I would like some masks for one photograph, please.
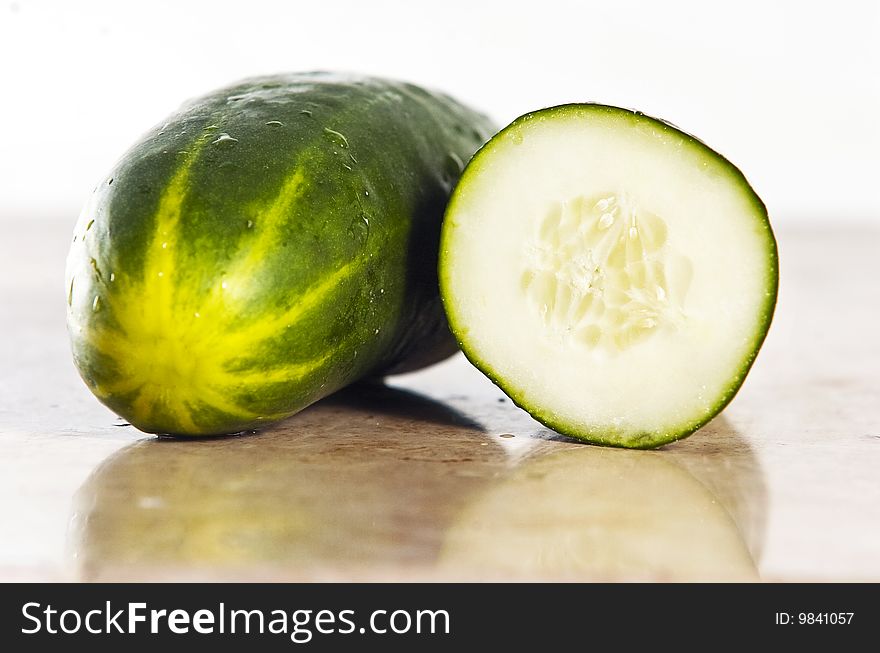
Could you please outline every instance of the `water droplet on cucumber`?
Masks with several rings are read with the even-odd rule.
[[[453,152],[448,152],[444,160],[444,177],[447,182],[451,182],[455,180],[459,177],[464,166],[464,164],[459,156]]]
[[[349,147],[348,139],[341,133],[332,129],[325,127],[323,131],[328,140],[338,147],[345,149]]]
[[[211,144],[219,144],[226,143],[231,144],[237,142],[239,140],[224,132],[219,134],[219,136]]]
[[[366,243],[370,234],[370,226],[369,219],[366,215],[362,214],[353,218],[353,219],[349,226],[348,231],[352,238],[357,241],[363,247]]]
[[[98,266],[96,259],[92,258],[90,258],[90,264],[99,280],[102,280],[103,278],[102,274]]]

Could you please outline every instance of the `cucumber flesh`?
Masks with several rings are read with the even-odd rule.
[[[447,208],[441,241],[440,286],[451,327],[466,356],[536,419],[562,433],[596,443],[637,448],[654,447],[691,434],[720,411],[738,391],[766,335],[775,305],[778,277],[776,245],[765,207],[739,170],[715,151],[669,124],[631,111],[602,105],[582,104],[549,108],[520,117],[485,145],[469,163]]]

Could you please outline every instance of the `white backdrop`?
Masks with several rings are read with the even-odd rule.
[[[593,100],[630,107],[668,119],[705,140],[744,170],[778,222],[805,220],[873,220],[880,224],[880,3],[861,0],[814,2],[741,1],[721,4],[691,0],[605,2],[443,0],[431,3],[370,0],[313,0],[306,2],[153,0],[149,2],[1,0],[0,25],[0,220],[70,216],[71,224],[90,190],[135,138],[170,113],[183,100],[245,76],[279,71],[343,69],[397,77],[442,89],[486,111],[503,125],[527,110],[570,101]]]

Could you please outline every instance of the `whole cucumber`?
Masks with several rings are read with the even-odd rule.
[[[441,360],[455,351],[439,298],[436,268],[440,225],[445,205],[466,161],[495,130],[487,118],[446,96],[392,80],[327,73],[305,73],[254,78],[191,101],[130,149],[96,190],[80,216],[67,264],[68,324],[75,363],[86,384],[101,401],[142,431],[182,435],[208,435],[240,432],[287,417],[336,390],[366,376],[410,370]]]

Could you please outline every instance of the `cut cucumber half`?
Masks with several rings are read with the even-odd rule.
[[[541,110],[518,118],[483,147],[468,164],[447,208],[442,232],[439,270],[442,296],[451,328],[466,356],[533,417],[558,432],[599,444],[636,448],[652,448],[689,435],[717,415],[738,391],[768,331],[776,300],[778,280],[777,249],[765,206],[736,167],[698,140],[667,123],[632,111],[596,104],[571,104]]]

